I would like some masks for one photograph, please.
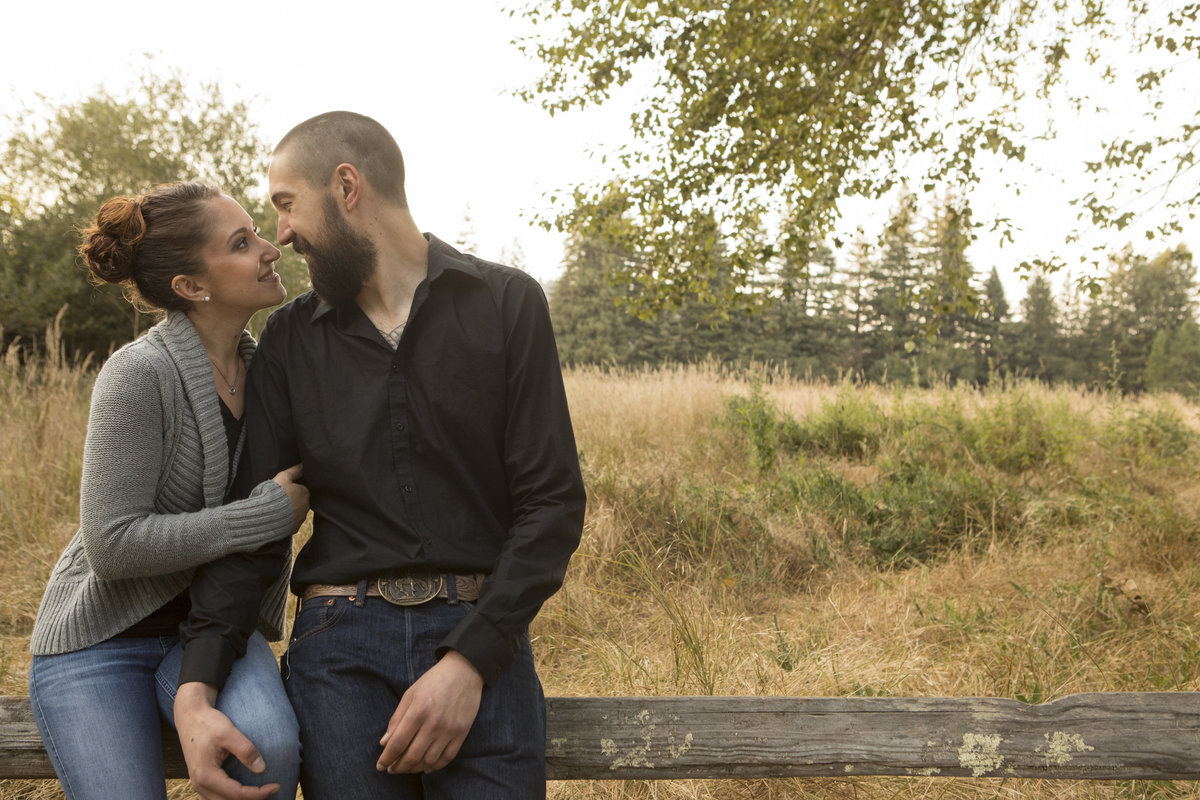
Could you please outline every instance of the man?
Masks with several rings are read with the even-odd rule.
[[[302,601],[282,667],[301,728],[305,800],[329,798],[526,798],[544,796],[544,703],[529,647],[527,626],[547,598],[557,590],[581,534],[585,497],[548,310],[541,288],[525,273],[462,254],[416,227],[406,203],[402,155],[389,133],[373,119],[334,111],[299,124],[276,147],[269,170],[271,200],[279,215],[278,240],[306,258],[315,291],[277,310],[266,325],[248,380],[246,420],[248,441],[238,480],[247,486],[301,461],[314,512],[313,535],[296,559],[291,586]],[[184,637],[187,647],[175,717],[194,784],[202,797],[263,798],[266,790],[236,785],[218,766],[229,753],[252,765],[258,753],[211,704],[253,621],[259,587],[277,574],[284,547],[215,563],[201,577]]]

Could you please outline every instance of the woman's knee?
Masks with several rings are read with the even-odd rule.
[[[259,643],[262,652],[255,652],[253,639],[250,651],[235,667],[227,683],[218,696],[217,707],[227,715],[235,726],[253,743],[268,764],[268,770],[274,771],[276,765],[294,765],[299,763],[299,728],[296,717],[285,691],[274,658],[263,641]]]
[[[270,763],[272,756],[286,760],[299,760],[299,727],[291,707],[284,698],[282,705],[277,703],[268,705],[244,706],[226,712],[235,726],[253,743],[263,757]]]
[[[233,758],[226,762],[226,771],[236,780],[247,785],[263,785],[274,782],[281,783],[281,796],[286,797],[294,794],[300,766],[300,747],[298,726],[289,705],[273,713],[267,713],[261,708],[252,716],[230,717],[234,724],[254,745],[267,767],[262,773],[253,774]]]
[[[299,729],[293,714],[289,713],[278,717],[273,725],[266,727],[258,733],[258,739],[251,738],[267,762],[274,758],[282,761],[299,763],[300,755]]]

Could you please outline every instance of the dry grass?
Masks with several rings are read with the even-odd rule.
[[[566,378],[590,497],[584,539],[564,589],[548,603],[532,629],[545,687],[549,695],[913,695],[1004,696],[1039,702],[1086,690],[1200,690],[1200,619],[1191,595],[1200,584],[1193,557],[1200,531],[1191,429],[1197,428],[1198,408],[1175,397],[1117,400],[1106,395],[1025,384],[981,393],[963,389],[910,390],[803,382],[781,373],[732,371],[703,365],[636,371],[574,370]],[[90,374],[84,366],[55,361],[26,366],[11,352],[0,372],[0,516],[0,577],[4,614],[0,632],[0,692],[24,692],[29,629],[48,570],[73,529]],[[862,491],[881,486],[907,458],[984,478],[998,499],[992,523],[957,529],[928,556],[914,560],[880,559],[850,534],[855,520],[790,489],[822,469]],[[1018,798],[1135,798],[1192,796],[1190,785],[900,778],[754,781],[562,782],[550,787],[554,798]],[[884,434],[867,451],[823,454],[802,427],[813,420],[882,420]],[[756,390],[778,415],[765,434],[730,421],[731,397],[751,397]],[[49,782],[0,781],[0,797],[45,800],[62,796]],[[769,433],[779,450],[757,451]],[[171,797],[192,797],[185,785],[175,785]],[[1012,460],[1026,457],[1037,465],[1014,469]]]
[[[8,349],[0,369],[0,406],[4,413],[0,436],[0,577],[0,693],[13,694],[25,692],[28,639],[41,595],[39,583],[43,583],[63,547],[73,534],[78,514],[78,492],[89,395],[92,377],[85,364],[68,363],[59,345],[57,325],[52,325],[47,333],[46,360],[22,364],[18,347]]]

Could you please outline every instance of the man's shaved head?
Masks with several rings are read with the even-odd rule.
[[[402,207],[407,205],[404,187],[404,166],[401,151],[391,134],[375,120],[360,114],[346,111],[335,111],[322,114],[298,124],[281,139],[272,155],[278,156],[286,152],[290,167],[315,189],[327,186],[337,165],[347,163],[355,166],[378,194],[387,200]]]

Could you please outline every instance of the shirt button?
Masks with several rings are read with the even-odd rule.
[[[399,364],[393,363],[391,366],[391,371],[394,372],[398,372],[400,368]]]
[[[413,486],[410,484],[406,484],[403,486],[403,490],[407,493],[412,493],[413,491]]]
[[[406,430],[406,426],[404,422],[399,422],[394,425],[396,431],[400,432],[404,432]]]

